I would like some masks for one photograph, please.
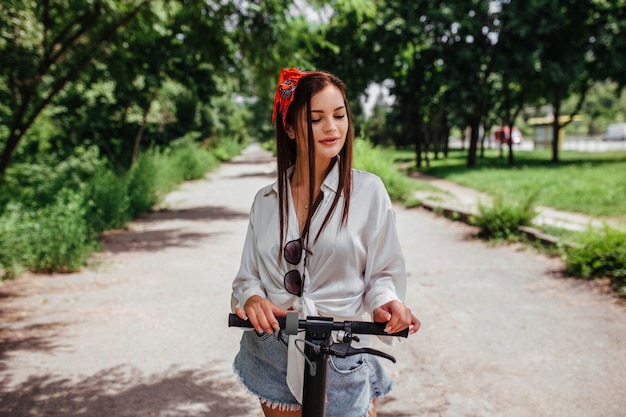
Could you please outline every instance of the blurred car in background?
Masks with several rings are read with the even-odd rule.
[[[520,131],[515,127],[513,127],[512,135],[509,134],[509,126],[499,126],[494,129],[493,135],[495,140],[501,144],[508,144],[511,139],[513,144],[519,144],[523,142],[523,137]]]
[[[606,132],[604,133],[603,140],[607,141],[616,140],[626,140],[626,123],[619,123],[615,124],[610,124],[607,128]]]

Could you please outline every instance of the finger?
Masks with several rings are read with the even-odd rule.
[[[269,322],[269,320],[265,313],[265,311],[262,307],[260,310],[256,311],[256,313],[259,325],[262,331],[269,333],[273,333],[273,329]]]
[[[272,307],[272,311],[275,317],[286,317],[289,311],[287,310],[281,309],[273,305]]]
[[[391,332],[394,333],[398,332],[408,327],[408,323],[409,323],[406,319],[406,313],[408,309],[404,304],[398,303],[394,303],[392,307],[392,317],[389,322],[387,326],[391,328]]]
[[[254,309],[249,309],[247,313],[248,317],[250,323],[253,327],[258,333],[262,333],[263,330],[258,321],[256,313]]]
[[[273,305],[268,303],[264,305],[263,310],[265,317],[267,321],[268,327],[264,327],[268,333],[273,333],[273,331],[281,329],[280,328],[278,321],[277,321],[273,311],[274,307]]]
[[[393,333],[399,332],[405,329],[410,327],[413,320],[413,316],[410,309],[403,305],[401,310],[395,316],[397,319],[392,330],[392,334]]]
[[[373,320],[378,323],[387,323],[391,318],[391,314],[387,311],[380,307],[375,309],[372,315],[373,315]]]
[[[385,331],[389,333],[395,333],[401,330],[402,330],[402,324],[400,320],[402,316],[401,314],[393,313],[392,314],[390,319],[387,323],[387,327],[386,325]]]
[[[240,308],[241,307],[236,307],[235,310],[235,314],[240,318],[243,320],[248,320],[248,317],[244,309]]]
[[[413,315],[412,316],[412,320],[411,325],[409,329],[409,333],[412,334],[413,334],[417,333],[421,326],[421,322]]]

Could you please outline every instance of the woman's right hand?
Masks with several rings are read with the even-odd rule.
[[[243,320],[249,320],[251,324],[257,332],[261,333],[263,332],[272,333],[276,330],[280,329],[278,321],[276,320],[276,316],[285,317],[287,313],[287,310],[280,309],[267,299],[257,295],[253,295],[247,300],[242,308],[239,307],[235,308],[235,314]]]

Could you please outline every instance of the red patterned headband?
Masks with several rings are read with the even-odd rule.
[[[317,72],[303,71],[298,68],[283,68],[280,73],[278,79],[278,84],[276,92],[272,117],[272,123],[274,123],[277,115],[281,118],[283,128],[286,128],[286,122],[287,112],[290,105],[294,98],[294,94],[299,80]]]

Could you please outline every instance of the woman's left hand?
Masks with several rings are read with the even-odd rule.
[[[414,316],[409,308],[403,303],[399,301],[391,301],[373,310],[373,321],[381,323],[387,323],[385,330],[388,333],[397,333],[409,327],[409,334],[413,334],[417,332],[421,325],[420,321]]]

